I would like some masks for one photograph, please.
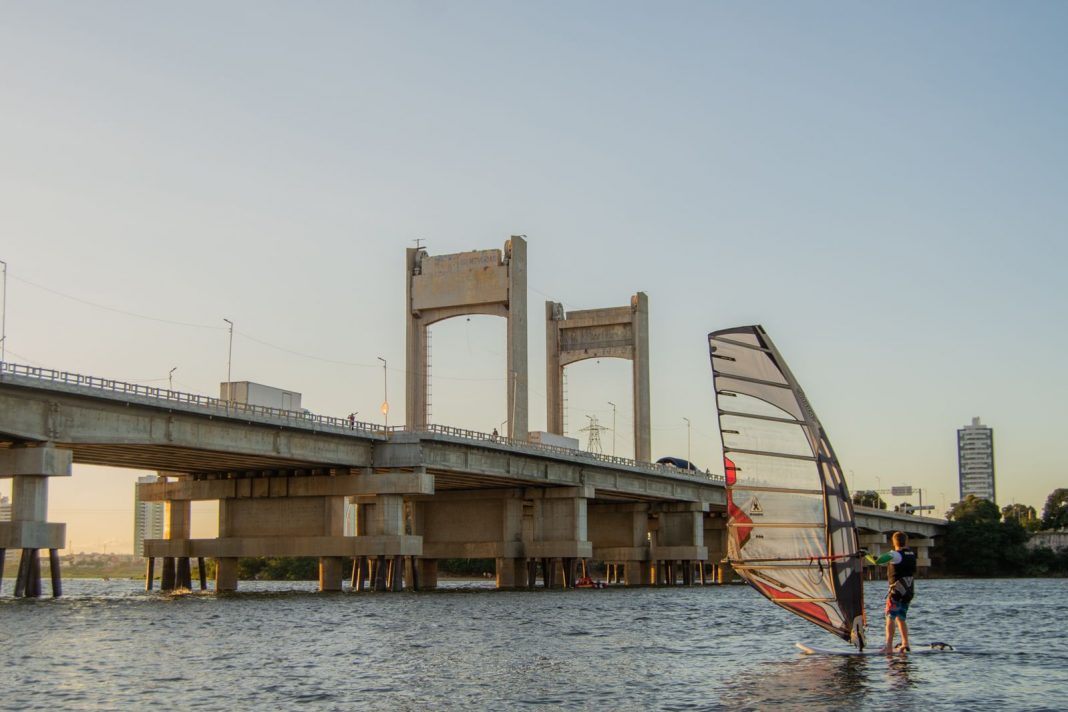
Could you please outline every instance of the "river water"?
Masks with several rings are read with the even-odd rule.
[[[848,647],[823,631],[771,605],[746,586],[510,592],[489,591],[481,584],[445,583],[446,590],[422,593],[315,594],[313,583],[241,583],[246,593],[231,595],[145,593],[136,581],[68,580],[62,599],[20,600],[0,597],[0,709],[278,709],[337,710],[508,709],[707,710],[825,709],[848,710],[1068,710],[1068,579],[1051,580],[921,580],[910,614],[913,644],[948,641],[957,652],[887,657],[801,656],[793,643]],[[879,638],[882,582],[868,586],[868,611],[872,638]]]

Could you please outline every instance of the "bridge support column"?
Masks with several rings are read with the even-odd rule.
[[[649,557],[649,542],[648,529],[650,505],[646,503],[624,504],[608,504],[590,503],[587,508],[589,537],[593,545],[593,559],[612,563],[611,583],[622,583],[629,586],[650,584],[651,580],[646,563]]]
[[[6,555],[6,549],[21,549],[22,553],[14,593],[16,597],[40,597],[41,591],[40,549],[49,550],[53,596],[61,595],[58,551],[65,546],[65,524],[47,523],[48,491],[48,477],[71,476],[72,452],[49,446],[33,448],[19,447],[0,450],[0,477],[12,478],[11,521],[0,523],[0,551]]]
[[[935,543],[933,539],[927,538],[916,538],[914,539],[910,537],[909,541],[909,545],[915,552],[917,556],[917,568],[921,574],[925,574],[931,565],[930,550],[934,547]]]
[[[431,559],[417,558],[414,563],[417,571],[416,576],[419,583],[420,590],[431,590],[437,587],[438,575],[438,564],[437,560]]]
[[[344,559],[341,557],[321,557],[319,561],[319,591],[342,591],[342,586]]]
[[[414,532],[423,536],[423,558],[419,560],[421,588],[433,588],[436,584],[436,560],[450,558],[495,559],[496,583],[498,588],[514,588],[527,586],[528,576],[523,546],[524,508],[523,490],[456,491],[438,493],[431,499],[419,499],[413,503]]]
[[[704,520],[704,540],[708,550],[708,557],[707,562],[711,576],[711,580],[718,584],[729,583],[733,575],[733,570],[725,561],[727,554],[727,541],[728,531],[726,525],[726,512],[711,512]],[[705,583],[705,567],[702,563],[702,583]]]
[[[191,500],[166,500],[164,506],[164,539],[170,542],[175,542],[184,547],[189,541],[191,534]],[[161,591],[171,591],[177,589],[192,590],[190,561],[187,555],[177,557],[164,557],[161,575]]]
[[[657,517],[655,528],[652,533],[651,560],[656,564],[659,571],[658,582],[673,585],[678,584],[679,574],[683,574],[683,583],[689,584],[692,580],[687,573],[694,562],[702,562],[708,559],[708,549],[704,544],[704,514],[708,509],[708,504],[700,502],[661,503],[654,507]]]
[[[217,593],[224,592],[233,592],[237,590],[238,582],[238,557],[222,557],[216,559],[216,580],[215,589]]]
[[[576,560],[590,558],[593,554],[593,545],[588,539],[587,501],[594,497],[594,488],[588,484],[576,487],[563,487],[544,489],[527,489],[524,496],[532,503],[529,525],[524,526],[524,549],[528,558],[543,559],[543,569],[546,586],[558,579],[551,572],[555,568],[555,559],[561,559],[560,583],[566,587],[574,586]]]
[[[859,546],[867,550],[869,554],[877,558],[883,553],[889,550],[886,534],[878,532],[859,534],[858,539]],[[875,580],[885,578],[885,569],[879,566],[874,566],[864,565],[865,578],[869,580]]]

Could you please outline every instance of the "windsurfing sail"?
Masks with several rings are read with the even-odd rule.
[[[834,451],[806,396],[763,328],[757,325],[715,331],[708,335],[724,455],[728,517],[728,561],[737,573],[771,601],[863,649],[864,643],[864,615],[862,589],[862,566],[852,504]]]

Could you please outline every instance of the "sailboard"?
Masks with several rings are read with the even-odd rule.
[[[724,456],[728,518],[728,563],[745,581],[772,602],[863,650],[865,645],[862,566],[853,508],[837,457],[807,398],[762,326],[756,325],[713,331],[708,337]]]

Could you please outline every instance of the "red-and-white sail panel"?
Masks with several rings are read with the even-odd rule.
[[[836,459],[803,393],[761,327],[753,326],[714,332],[709,338],[725,456],[729,518],[728,558],[739,573],[769,599],[848,640],[856,616],[861,615],[859,565],[852,511]]]

